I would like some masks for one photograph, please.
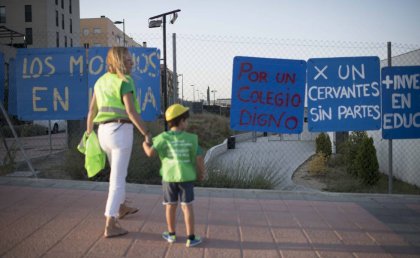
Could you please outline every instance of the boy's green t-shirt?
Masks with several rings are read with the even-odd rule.
[[[161,160],[162,164],[160,171],[163,181],[168,182],[185,182],[194,181],[197,179],[196,164],[196,157],[202,155],[202,151],[198,144],[198,137],[194,134],[181,131],[167,131],[169,132],[164,132],[153,138],[153,147],[157,152]]]

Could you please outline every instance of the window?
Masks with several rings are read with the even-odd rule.
[[[71,17],[69,21],[70,27],[70,33],[74,32],[73,31],[72,25],[72,21]]]
[[[6,23],[6,7],[4,6],[0,6],[0,23]]]
[[[32,6],[30,5],[25,5],[25,22],[32,22]]]
[[[59,24],[59,20],[58,11],[56,11],[56,18],[55,16],[56,20],[56,25],[58,28]]]
[[[69,12],[71,15],[72,11],[72,0],[69,0]]]
[[[59,47],[59,32],[56,32],[56,47]]]
[[[67,47],[67,36],[64,36],[64,46]]]
[[[65,27],[64,14],[62,14],[62,28],[64,31]]]
[[[32,45],[33,43],[33,41],[32,28],[26,28],[25,31],[25,36],[26,44],[28,45]]]
[[[89,29],[88,28],[84,28],[83,31],[83,35],[85,36],[89,35]]]
[[[101,29],[99,28],[94,28],[93,31],[94,34],[100,34],[101,33]]]
[[[85,49],[89,48],[89,43],[85,43],[83,44],[84,48],[87,48]]]
[[[73,47],[73,40],[74,39],[70,38],[70,47]]]
[[[58,0],[55,0],[55,4],[58,5]]]
[[[64,9],[64,0],[61,0],[61,8]]]

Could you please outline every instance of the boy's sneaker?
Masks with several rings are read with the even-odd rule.
[[[176,240],[176,235],[170,235],[169,232],[164,232],[162,235],[162,236],[166,241],[170,243],[174,243]]]
[[[202,243],[202,241],[201,237],[197,236],[196,235],[194,240],[192,240],[188,239],[186,243],[186,247],[193,247],[198,245]]]

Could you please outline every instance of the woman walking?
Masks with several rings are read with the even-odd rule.
[[[93,96],[91,101],[87,118],[87,135],[92,132],[94,123],[99,124],[98,131],[98,136],[101,147],[106,153],[111,169],[109,183],[109,191],[105,211],[106,223],[104,237],[113,237],[123,235],[129,232],[122,228],[117,221],[117,218],[122,218],[126,215],[134,213],[139,210],[125,205],[125,191],[127,171],[132,149],[133,139],[133,124],[144,137],[147,142],[151,142],[151,138],[140,117],[140,107],[136,98],[136,94],[133,79],[131,78],[130,73],[133,63],[128,49],[124,47],[112,47],[108,52],[106,62],[108,67],[106,73],[98,79],[95,84]]]

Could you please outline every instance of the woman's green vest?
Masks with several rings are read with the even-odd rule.
[[[115,74],[107,72],[107,73],[100,77],[95,84],[94,89],[95,94],[97,103],[98,111],[96,118],[95,116],[94,122],[99,123],[112,120],[121,119],[129,119],[127,114],[125,108],[122,98],[121,92],[121,88],[123,80]],[[131,77],[127,75],[128,83],[132,86],[133,96],[133,102],[136,110],[140,115],[140,106],[136,98],[136,93],[133,81]]]

